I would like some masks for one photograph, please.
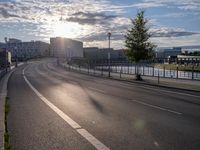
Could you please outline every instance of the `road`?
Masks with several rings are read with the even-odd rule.
[[[126,150],[199,150],[200,146],[200,93],[181,91],[174,91],[173,89],[161,88],[133,83],[129,83],[86,75],[67,71],[57,66],[55,61],[51,59],[42,59],[44,60],[30,62],[26,65],[17,69],[12,75],[8,84],[8,91],[10,110],[8,117],[8,127],[10,138],[10,142],[12,150],[53,150],[57,149],[62,150],[86,150],[101,149]]]

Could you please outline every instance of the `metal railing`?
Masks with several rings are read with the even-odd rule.
[[[160,67],[156,67],[154,62],[152,63],[143,63],[138,65],[131,63],[126,62],[128,61],[112,61],[108,64],[108,60],[95,60],[91,61],[83,60],[85,61],[80,61],[76,63],[77,62],[61,64],[66,68],[69,70],[73,70],[78,71],[85,73],[91,74],[92,73],[96,75],[108,75],[109,77],[109,73],[111,73],[120,77],[123,75],[134,75],[139,73],[143,76],[155,77],[164,78],[182,79],[195,80],[200,80],[200,72],[194,70],[194,66],[191,71],[184,71],[180,70],[179,66],[171,68]]]

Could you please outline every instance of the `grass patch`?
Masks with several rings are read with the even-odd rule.
[[[9,101],[9,97],[6,97],[5,102],[5,109],[4,107],[5,111],[5,116],[4,120],[5,126],[4,141],[4,150],[10,150],[11,148],[9,141],[9,137],[7,125],[7,118],[9,111],[10,107],[8,101]]]

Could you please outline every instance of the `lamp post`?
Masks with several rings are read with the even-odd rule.
[[[108,46],[109,50],[108,55],[108,59],[109,71],[108,69],[109,73],[109,78],[110,76],[110,44],[111,32],[108,32],[107,36],[108,34]]]
[[[18,60],[17,53],[17,47],[14,47],[15,51],[15,67],[19,66],[18,65],[18,61],[17,63]]]

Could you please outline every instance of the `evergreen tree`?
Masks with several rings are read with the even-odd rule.
[[[141,60],[145,60],[152,59],[154,56],[153,48],[156,46],[150,42],[149,39],[151,36],[152,35],[148,32],[149,30],[149,28],[147,28],[147,23],[148,23],[147,19],[144,18],[144,11],[140,11],[139,13],[138,11],[136,18],[130,21],[132,21],[133,28],[132,26],[131,30],[128,30],[125,36],[125,47],[127,48],[125,52],[130,62],[135,62],[137,65]],[[136,77],[139,81],[141,79],[141,75],[140,75],[137,70],[137,75]]]

